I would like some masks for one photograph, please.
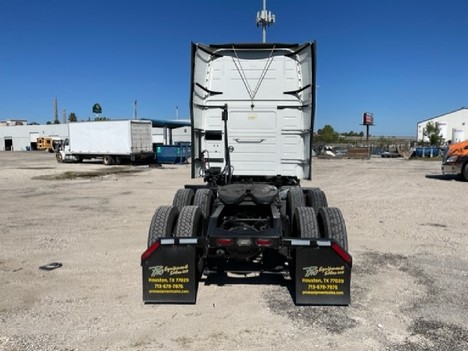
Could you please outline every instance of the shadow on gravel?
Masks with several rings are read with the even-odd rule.
[[[208,286],[211,285],[223,286],[230,285],[274,285],[287,286],[291,285],[290,281],[286,279],[283,275],[279,274],[261,274],[255,275],[249,274],[245,275],[241,274],[225,274],[222,273],[218,274],[209,274],[208,276],[201,279],[201,282]]]
[[[229,275],[225,273],[221,273],[217,274],[211,274],[201,279],[202,283],[207,286],[214,285],[222,287],[222,286],[237,285],[261,285],[274,286],[275,289],[281,290],[288,305],[294,305],[295,294],[294,289],[294,285],[291,279],[287,276],[283,274],[266,274],[262,273],[256,274],[235,274],[229,273]]]
[[[33,179],[38,180],[65,180],[84,179],[88,179],[106,176],[111,175],[128,175],[144,171],[142,169],[115,167],[100,170],[88,171],[81,172],[77,171],[69,171],[57,174],[45,175],[33,177]]]
[[[429,179],[432,179],[444,181],[458,181],[462,182],[464,181],[462,177],[458,175],[426,175],[425,177]]]

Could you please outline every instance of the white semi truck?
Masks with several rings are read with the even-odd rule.
[[[316,82],[315,42],[301,44],[237,44],[215,45],[192,44],[191,107],[192,135],[192,178],[203,177],[205,185],[188,185],[177,191],[171,205],[157,208],[150,224],[147,247],[141,258],[143,278],[143,301],[150,303],[195,303],[199,277],[220,273],[279,273],[291,278],[293,298],[296,304],[315,305],[348,305],[350,301],[350,289],[352,258],[348,251],[346,226],[340,209],[329,206],[324,192],[318,188],[304,188],[300,186],[301,179],[311,180],[311,161]]]
[[[69,138],[59,150],[56,154],[57,162],[80,162],[86,159],[101,159],[105,165],[118,164],[124,162],[132,162],[146,160],[150,160],[154,158],[154,154],[151,135],[152,125],[151,121],[135,120],[114,120],[110,121],[76,122],[68,124],[69,132]]]

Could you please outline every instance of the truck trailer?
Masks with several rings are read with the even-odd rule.
[[[350,290],[352,258],[348,251],[348,242],[345,222],[340,209],[329,206],[325,193],[318,187],[300,187],[301,180],[310,180],[312,173],[312,141],[315,104],[316,74],[315,41],[302,44],[234,44],[208,45],[192,43],[191,99],[192,145],[191,177],[204,179],[204,185],[187,185],[176,192],[171,205],[157,208],[151,221],[146,249],[141,256],[143,299],[145,303],[196,303],[197,287],[201,278],[218,274],[282,274],[291,285],[294,302],[299,305],[348,305],[350,301]]]
[[[115,120],[112,121],[75,122],[68,124],[69,134],[69,138],[59,150],[56,154],[56,158],[59,163],[64,162],[80,162],[86,159],[101,159],[105,165],[119,164],[123,162],[134,162],[154,159],[154,154],[151,135],[152,127],[151,121],[137,120]]]

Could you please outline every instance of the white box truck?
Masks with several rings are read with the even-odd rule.
[[[69,123],[69,139],[65,141],[64,145],[56,154],[57,162],[80,162],[86,159],[102,159],[105,165],[117,164],[128,161],[133,162],[145,160],[150,160],[154,158],[154,154],[151,135],[152,125],[151,121],[135,120],[117,120],[113,121],[102,121]]]
[[[192,177],[202,177],[207,185],[187,185],[176,192],[171,206],[162,206],[156,209],[149,228],[147,248],[140,257],[143,273],[143,300],[148,303],[195,303],[198,283],[201,275],[265,273],[276,273],[291,277],[291,290],[296,304],[313,305],[348,305],[350,301],[350,290],[352,258],[348,251],[347,231],[341,210],[329,206],[324,192],[318,188],[303,188],[300,184],[301,179],[311,179],[311,158],[313,126],[315,106],[315,42],[301,44],[254,44],[192,45],[191,106],[192,136]]]

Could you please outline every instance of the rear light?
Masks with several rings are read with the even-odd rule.
[[[218,238],[220,239],[216,239],[216,244],[219,246],[232,246],[234,244],[234,240],[229,238]]]
[[[331,248],[345,261],[348,265],[352,266],[352,258],[342,247],[335,243],[332,243]]]
[[[159,248],[160,244],[157,240],[156,242],[151,245],[142,255],[141,257],[141,261],[142,263],[145,261]]]
[[[256,243],[257,246],[262,247],[269,247],[273,245],[273,244],[272,240],[268,239],[256,239],[255,243]]]

